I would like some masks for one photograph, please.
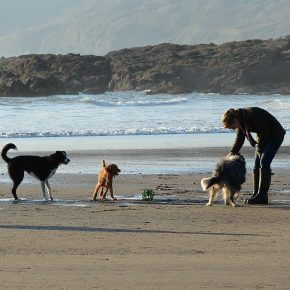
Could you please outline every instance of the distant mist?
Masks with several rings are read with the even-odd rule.
[[[53,0],[46,1],[42,0],[0,0],[0,56],[12,56],[31,53],[49,53],[60,54],[75,53],[103,55],[110,51],[124,48],[157,44],[167,42],[181,44],[218,43],[251,39],[262,39],[275,38],[289,34],[290,29],[290,0],[257,0],[253,1],[241,0],[184,0],[180,1],[170,0]]]

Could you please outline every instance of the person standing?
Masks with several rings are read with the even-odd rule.
[[[267,111],[258,107],[250,107],[248,108],[230,109],[225,112],[222,117],[222,122],[225,128],[236,130],[237,133],[235,141],[230,151],[229,155],[234,154],[238,154],[245,141],[246,137],[251,145],[251,146],[256,147],[254,168],[253,169],[253,193],[251,197],[245,200],[245,203],[250,204],[268,204],[268,191],[270,187],[272,171],[271,170],[271,163],[282,143],[284,139],[285,131],[284,129],[277,119]],[[252,137],[251,132],[255,132],[257,135],[257,141]]]

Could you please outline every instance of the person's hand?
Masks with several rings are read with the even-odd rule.
[[[228,158],[230,158],[228,157],[235,155],[231,152],[225,157]]]

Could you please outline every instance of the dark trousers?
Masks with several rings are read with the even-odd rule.
[[[261,155],[258,154],[256,149],[255,162],[254,169],[262,168],[269,169],[272,161],[276,154],[284,139],[284,136],[279,139],[277,139],[270,143],[265,146],[264,150]]]

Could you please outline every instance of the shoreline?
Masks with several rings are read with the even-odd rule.
[[[65,150],[72,161],[67,165],[61,165],[58,170],[58,174],[96,174],[100,167],[101,162],[104,158],[107,163],[117,163],[122,170],[122,174],[185,174],[206,173],[211,172],[215,166],[223,157],[227,155],[233,142],[235,137],[235,133],[200,133],[202,134],[158,135],[114,136],[80,137],[50,137],[28,138],[16,138],[12,139],[0,138],[0,147],[11,142],[17,145],[18,151],[10,150],[8,155],[12,157],[18,155],[37,155],[44,156],[49,155],[58,150]],[[283,143],[272,164],[273,170],[290,168],[290,139],[287,135]],[[253,167],[255,151],[246,141],[241,151],[246,160],[248,171]],[[0,181],[5,182],[9,181],[5,164],[0,167]]]
[[[37,137],[15,138],[0,138],[0,145],[1,149],[6,143],[13,143],[17,145],[19,151],[32,152],[43,152],[61,150],[72,151],[108,150],[151,149],[180,149],[201,148],[224,147],[231,147],[234,141],[236,133],[230,132],[226,132],[224,133],[205,133],[183,134],[146,135],[131,135],[109,136],[91,136],[57,137]],[[290,147],[290,135],[286,133],[282,146]],[[244,147],[250,147],[246,139]]]
[[[101,165],[103,158],[108,163],[116,163],[122,171],[121,174],[176,174],[180,175],[202,173],[210,173],[221,159],[228,154],[230,147],[194,147],[190,148],[183,148],[175,149],[171,148],[159,149],[120,149],[86,150],[67,150],[68,158],[72,161],[67,165],[60,165],[56,174],[73,174],[77,175],[88,174],[97,174]],[[282,146],[276,156],[272,163],[272,167],[273,171],[290,169],[290,146]],[[245,157],[248,171],[250,172],[253,166],[254,162],[255,149],[249,146],[244,146],[241,150],[241,154]],[[52,151],[22,151],[17,151],[11,150],[7,155],[11,157],[19,155],[36,155],[45,156],[54,152]],[[7,168],[4,162],[0,168],[0,181],[5,182],[9,181],[7,173]]]

